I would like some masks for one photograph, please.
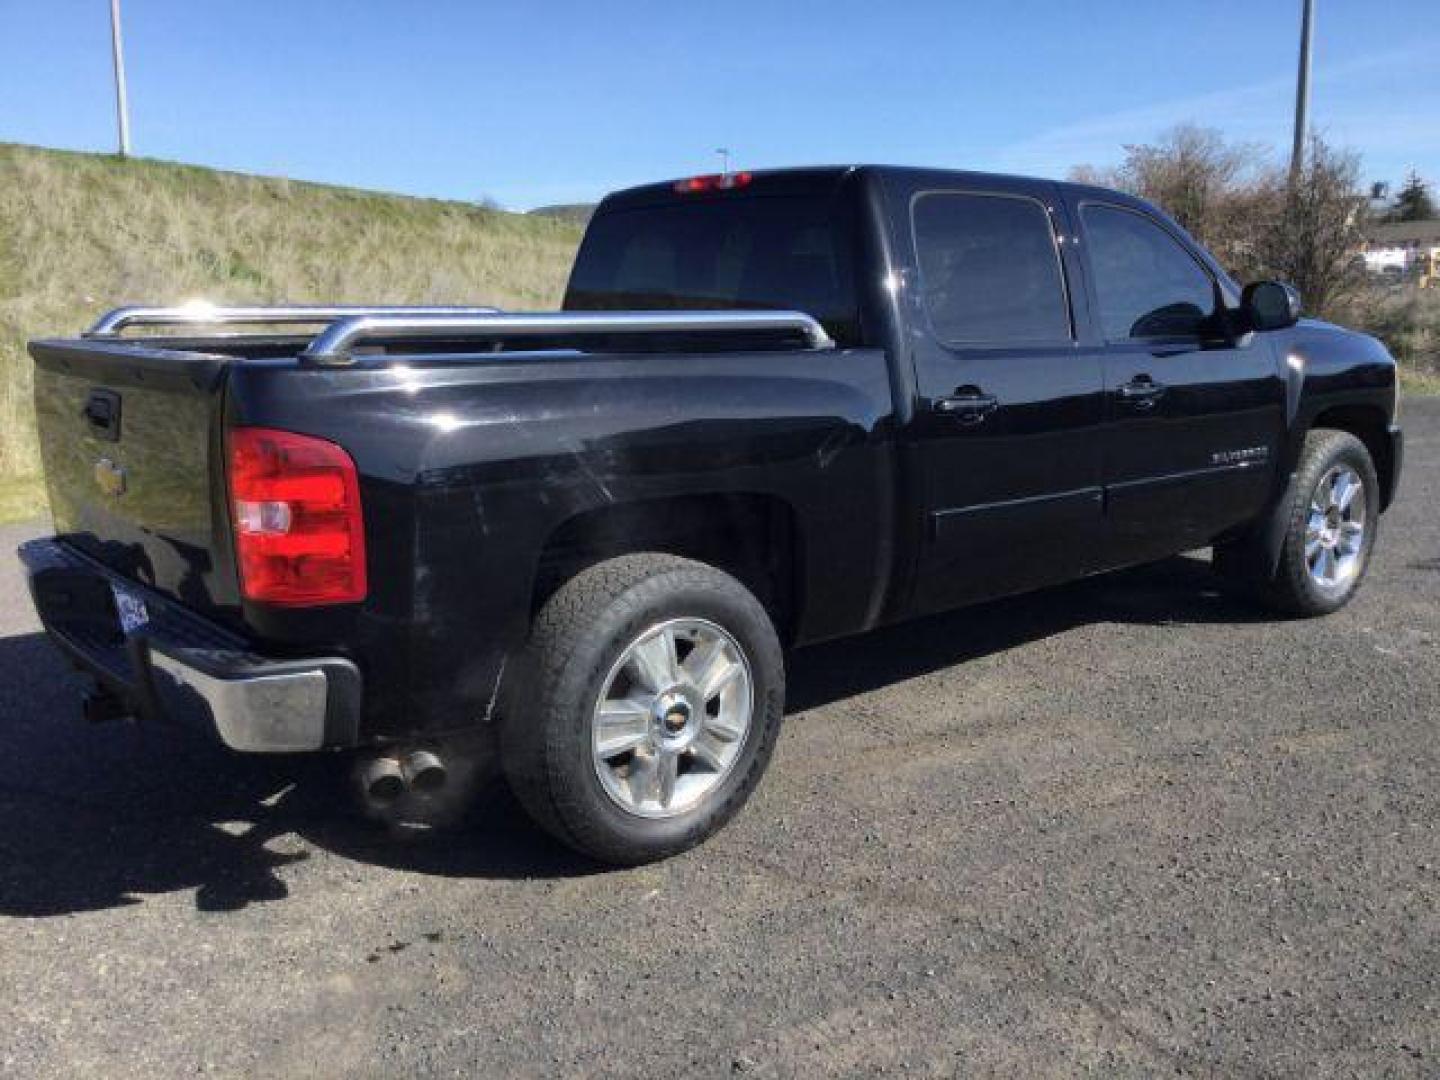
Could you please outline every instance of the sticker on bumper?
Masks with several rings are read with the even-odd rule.
[[[121,586],[112,583],[111,588],[122,631],[129,636],[149,623],[149,614],[144,601],[140,596]]]

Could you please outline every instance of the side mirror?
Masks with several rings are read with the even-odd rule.
[[[1275,281],[1261,281],[1246,285],[1242,293],[1242,307],[1249,330],[1264,331],[1285,329],[1295,325],[1301,314],[1301,298],[1298,290],[1286,283]]]

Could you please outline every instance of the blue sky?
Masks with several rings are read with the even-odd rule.
[[[593,198],[612,188],[716,168],[715,147],[732,146],[737,168],[865,160],[1061,175],[1074,163],[1112,164],[1126,142],[1146,141],[1176,122],[1193,121],[1284,149],[1290,137],[1300,0],[1066,0],[983,3],[978,0],[635,2],[483,2],[479,0],[123,0],[135,153],[226,168],[427,195],[475,199],[488,195],[513,208]],[[1399,182],[1410,167],[1440,183],[1440,1],[1319,0],[1313,121],[1328,137],[1363,153],[1365,178]],[[0,140],[86,150],[110,150],[115,142],[106,0],[0,0]]]

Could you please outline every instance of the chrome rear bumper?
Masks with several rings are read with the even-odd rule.
[[[114,572],[56,539],[43,539],[24,544],[18,553],[27,570],[32,597],[46,632],[78,668],[94,677],[100,687],[123,703],[125,710],[147,721],[199,722],[209,727],[229,748],[247,752],[294,752],[353,746],[357,743],[362,685],[355,663],[340,657],[277,659],[256,654],[239,635],[200,616],[172,600]],[[115,590],[142,603],[146,620],[128,631],[122,629]]]

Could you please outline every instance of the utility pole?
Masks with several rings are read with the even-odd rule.
[[[112,39],[112,53],[116,95],[116,102],[119,144],[118,152],[121,157],[129,157],[131,149],[130,142],[128,108],[121,25],[120,0],[110,0]]]
[[[722,175],[729,175],[729,167],[730,149],[723,147],[719,147],[714,152],[721,157],[722,165]]]
[[[1303,7],[1299,65],[1296,102],[1294,138],[1290,168],[1290,177],[1292,186],[1298,178],[1304,163],[1306,138],[1308,133],[1308,121],[1312,46],[1314,25],[1314,0],[1303,0]]]

